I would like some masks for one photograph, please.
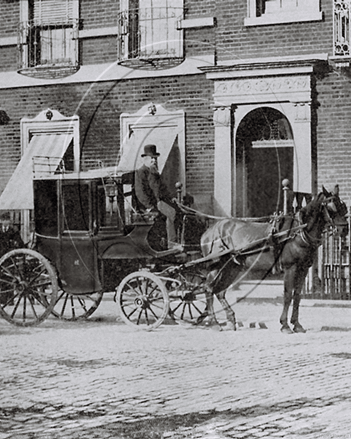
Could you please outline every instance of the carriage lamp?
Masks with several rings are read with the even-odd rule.
[[[154,104],[150,104],[148,108],[148,111],[150,115],[155,115],[157,111],[157,109],[155,105]]]
[[[177,182],[175,185],[177,194],[177,199],[180,204],[182,200],[182,188],[183,186],[181,182]]]
[[[117,187],[115,182],[111,179],[108,183],[105,184],[105,193],[108,198],[109,198],[110,208],[110,214],[112,218],[113,212],[113,207],[114,199],[117,195]]]

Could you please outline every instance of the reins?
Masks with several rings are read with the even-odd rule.
[[[233,219],[236,217],[228,216],[216,216],[208,214],[202,213],[202,212],[189,207],[179,202],[177,202],[177,206],[179,206],[184,213],[189,213],[205,218],[219,220],[229,219]],[[259,222],[261,221],[268,220],[272,217],[270,216],[264,216],[266,217],[255,218],[255,221]]]

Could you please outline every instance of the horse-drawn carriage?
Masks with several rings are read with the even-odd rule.
[[[179,248],[169,250],[164,248],[166,232],[165,223],[158,212],[138,212],[134,198],[133,183],[133,173],[114,174],[110,169],[99,169],[77,173],[60,172],[52,173],[34,164],[33,190],[34,199],[35,243],[28,248],[15,249],[3,255],[0,261],[0,313],[9,322],[22,326],[36,325],[52,314],[62,319],[70,320],[88,317],[97,309],[105,292],[115,290],[125,276],[140,269],[144,270],[143,281],[148,291],[154,279],[151,270],[155,268],[162,269],[167,265],[181,264],[200,255],[199,243],[205,222],[184,210],[179,214],[178,237],[185,251],[181,252]],[[140,307],[145,311],[138,321],[138,326],[145,322],[152,327],[159,325],[169,308],[174,317],[179,313],[181,318],[192,317],[197,307],[182,290],[179,280],[174,289],[172,305],[160,284],[156,284],[163,295],[154,289],[152,303]],[[124,310],[125,296],[123,289],[119,295],[120,309]]]
[[[336,193],[323,193],[311,206],[310,212],[306,212],[305,225],[298,224],[291,216],[279,217],[279,228],[276,221],[259,224],[231,219],[224,219],[208,228],[206,222],[191,209],[179,203],[180,218],[178,236],[182,249],[163,249],[164,226],[158,214],[137,212],[133,190],[133,173],[114,173],[110,170],[100,169],[78,173],[66,173],[63,166],[53,173],[39,167],[33,178],[35,233],[35,242],[28,248],[14,249],[0,258],[0,315],[11,323],[20,326],[37,325],[51,315],[67,320],[87,318],[97,309],[105,292],[116,291],[115,299],[121,318],[127,323],[140,328],[152,329],[158,327],[167,317],[177,322],[185,321],[195,324],[201,322],[206,316],[215,321],[213,306],[213,293],[217,296],[227,314],[228,322],[235,330],[235,316],[224,296],[225,290],[252,256],[269,255],[268,262],[271,267],[278,262],[288,270],[296,266],[289,288],[296,296],[303,283],[295,280],[297,273],[312,263],[312,253],[325,225],[334,223],[334,219],[341,217],[344,226],[345,207]],[[302,248],[301,255],[290,261],[296,247]],[[287,326],[287,316],[281,317],[283,328]],[[299,331],[299,324],[295,313],[295,330]]]

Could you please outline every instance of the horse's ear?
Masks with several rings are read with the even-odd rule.
[[[339,196],[339,186],[337,183],[334,188],[333,193],[335,196]]]
[[[322,189],[323,193],[326,197],[330,196],[330,193],[326,190],[324,186],[322,184]]]

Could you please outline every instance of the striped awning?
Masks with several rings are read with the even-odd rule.
[[[3,192],[0,197],[0,210],[13,210],[34,209],[33,194],[33,159],[38,156],[48,158],[50,158],[50,165],[53,174],[59,165],[63,157],[73,138],[73,134],[42,134],[34,135],[31,140],[15,170]]]

